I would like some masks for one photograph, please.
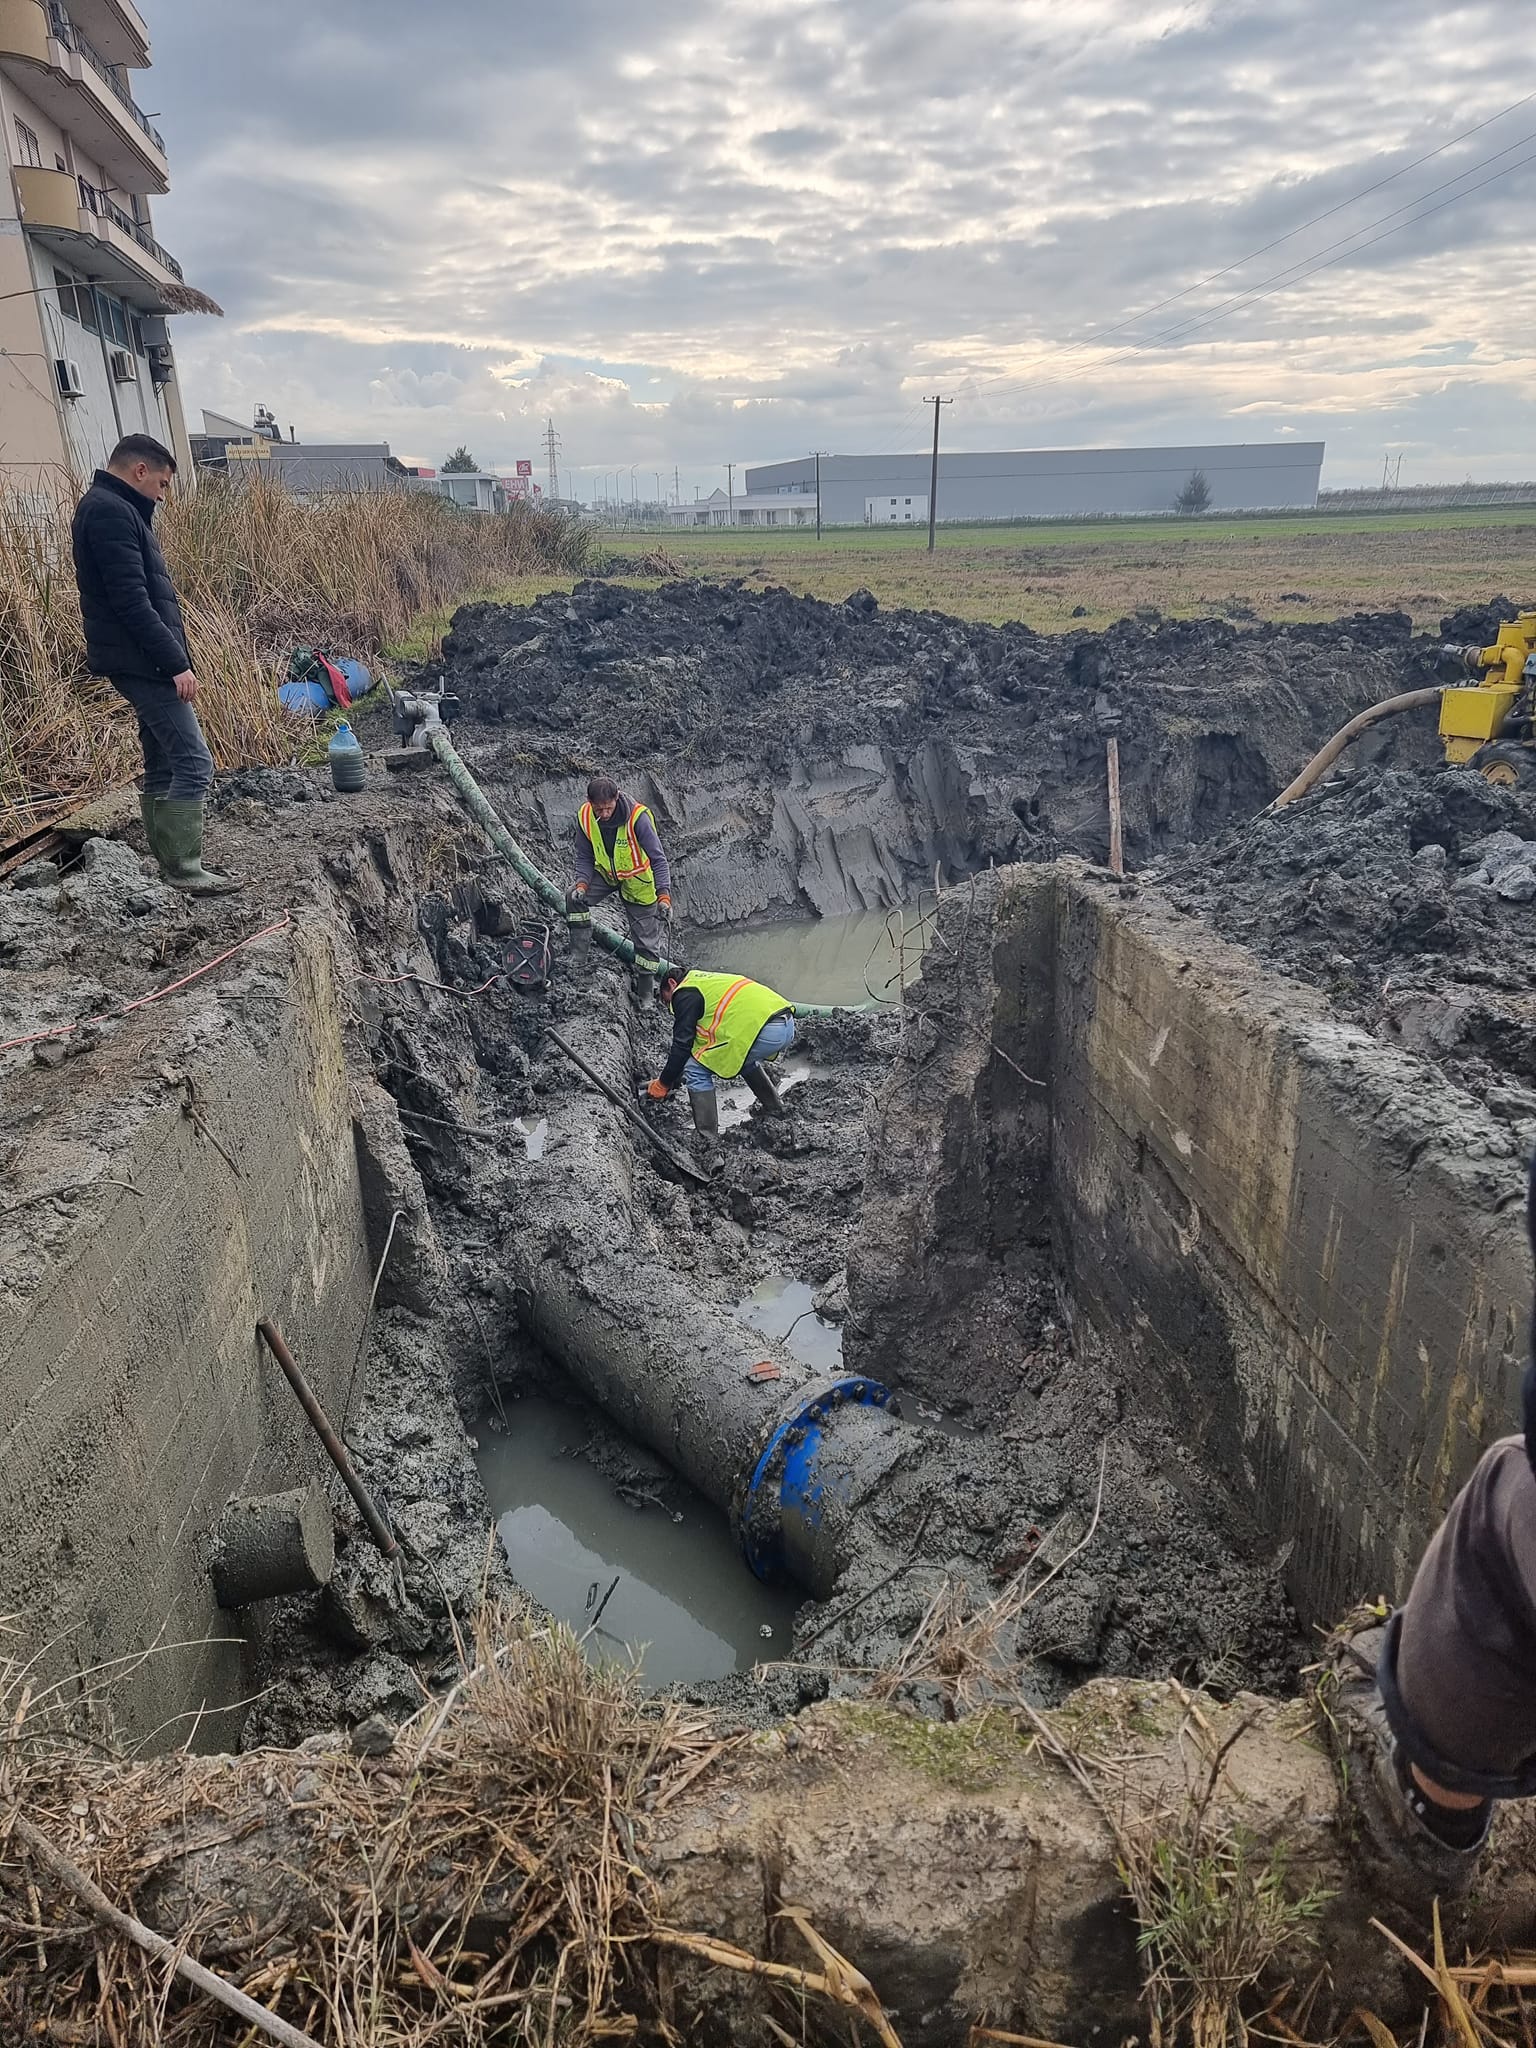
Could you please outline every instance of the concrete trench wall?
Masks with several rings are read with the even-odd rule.
[[[147,1022],[110,1043],[121,1089],[110,1134],[80,1145],[66,1173],[59,1152],[19,1162],[20,1178],[83,1183],[34,1293],[0,1298],[0,1613],[19,1616],[27,1647],[45,1646],[42,1675],[53,1680],[161,1644],[112,1694],[121,1732],[161,1747],[182,1740],[205,1704],[198,1741],[229,1747],[239,1724],[216,1710],[250,1691],[251,1653],[244,1642],[258,1612],[221,1613],[206,1575],[211,1530],[230,1495],[278,1488],[325,1468],[324,1455],[254,1328],[259,1314],[274,1318],[332,1415],[340,1417],[371,1277],[331,938],[324,924],[309,924],[252,949],[244,972],[178,1015],[174,1040]],[[200,1125],[184,1112],[185,1086],[163,1080],[168,1063],[192,1080]]]
[[[1242,1525],[1290,1550],[1287,1581],[1304,1621],[1329,1618],[1362,1595],[1404,1593],[1422,1545],[1483,1448],[1516,1427],[1532,1280],[1521,1212],[1523,1169],[1506,1129],[1424,1063],[1332,1018],[1321,995],[1267,975],[1253,959],[1144,897],[1128,897],[1072,864],[1007,870],[950,899],[945,932],[973,928],[970,975],[938,970],[958,1009],[946,1042],[892,1079],[875,1148],[874,1194],[904,1218],[904,1256],[876,1250],[850,1263],[854,1315],[865,1330],[864,1370],[921,1315],[975,1290],[988,1260],[1040,1256],[1048,1236],[1078,1307],[1132,1363],[1147,1401],[1182,1429]]]

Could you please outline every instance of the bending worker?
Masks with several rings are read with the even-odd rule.
[[[1536,1797],[1536,1355],[1523,1382],[1524,1433],[1497,1441],[1481,1459],[1423,1554],[1406,1604],[1381,1627],[1371,1627],[1344,1642],[1336,1653],[1338,1718],[1364,1752],[1368,1769],[1353,1776],[1370,1830],[1390,1866],[1417,1896],[1453,1897],[1466,1890],[1489,1832],[1495,1801]],[[1527,1198],[1527,1231],[1536,1253],[1536,1169],[1534,1162]]]
[[[661,1076],[649,1083],[647,1093],[652,1100],[665,1100],[681,1080],[686,1083],[695,1129],[708,1137],[719,1133],[715,1080],[743,1077],[760,1104],[771,1114],[783,1113],[780,1094],[764,1063],[781,1055],[795,1040],[793,1004],[770,988],[742,976],[685,969],[670,963],[660,987],[660,998],[670,1006],[673,1020],[672,1044]]]
[[[635,951],[634,984],[637,999],[644,1004],[652,996],[660,955],[662,924],[671,920],[670,869],[650,808],[624,797],[610,778],[595,774],[587,785],[587,800],[578,813],[575,882],[567,897],[567,915],[574,954],[583,963],[589,958],[592,940],[590,907],[618,892]]]

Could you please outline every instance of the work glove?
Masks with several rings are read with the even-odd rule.
[[[585,899],[588,892],[588,883],[584,882],[577,882],[573,887],[571,893],[573,896]]]
[[[661,916],[670,927],[673,917],[672,899],[669,894],[663,892],[658,894],[657,901],[658,910]]]
[[[646,1091],[648,1098],[654,1101],[663,1101],[668,1099],[672,1090],[658,1078],[649,1082]]]

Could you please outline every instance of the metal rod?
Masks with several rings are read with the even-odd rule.
[[[606,1081],[552,1028],[546,1026],[546,1035],[646,1138],[662,1157],[678,1171],[700,1186],[711,1186],[710,1177],[701,1173],[668,1146],[640,1112]]]
[[[268,1319],[259,1319],[256,1328],[278,1363],[357,1506],[377,1547],[386,1558],[395,1556],[399,1547],[316,1397],[278,1330]]]

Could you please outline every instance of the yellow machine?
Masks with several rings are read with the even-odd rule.
[[[1536,741],[1532,721],[1532,690],[1536,683],[1536,612],[1526,612],[1501,627],[1493,646],[1446,646],[1439,651],[1442,665],[1477,679],[1471,686],[1449,686],[1441,692],[1439,729],[1447,763],[1471,765],[1490,782],[1506,786],[1536,782]]]

